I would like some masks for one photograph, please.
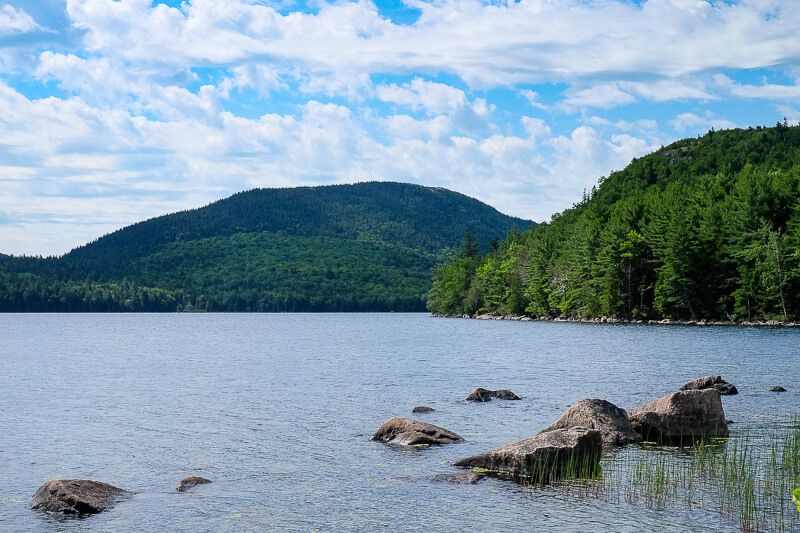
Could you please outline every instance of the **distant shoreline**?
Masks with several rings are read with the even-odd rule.
[[[575,323],[590,324],[627,324],[650,325],[695,326],[752,327],[777,328],[795,328],[800,327],[800,323],[793,321],[766,320],[762,321],[728,321],[699,319],[701,320],[680,320],[672,319],[650,320],[642,320],[624,319],[612,317],[580,318],[560,317],[533,317],[526,315],[499,315],[488,313],[471,315],[452,315],[431,313],[434,318],[455,318],[481,320],[502,320],[519,321]]]

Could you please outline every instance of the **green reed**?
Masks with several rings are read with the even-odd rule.
[[[653,445],[630,446],[605,455],[594,476],[583,475],[580,482],[562,480],[557,486],[573,495],[602,498],[614,502],[624,501],[656,508],[700,508],[709,510],[737,523],[742,532],[780,531],[794,531],[800,524],[800,515],[792,502],[792,490],[800,485],[800,419],[792,419],[788,424],[768,432],[757,433],[737,429],[730,438],[695,441],[691,446],[673,447]]]

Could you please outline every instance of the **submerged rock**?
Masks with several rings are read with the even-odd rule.
[[[701,390],[713,388],[717,390],[723,395],[733,395],[738,394],[737,388],[732,384],[722,379],[721,376],[704,376],[688,382],[681,387],[681,390]]]
[[[179,492],[184,492],[196,486],[206,484],[213,483],[209,479],[197,476],[191,476],[185,478],[181,480],[179,486],[175,489]]]
[[[476,484],[485,478],[485,473],[469,471],[465,472],[435,475],[431,478],[433,481],[444,482],[459,484]]]
[[[506,400],[520,400],[520,397],[511,391],[507,389],[490,390],[482,388],[476,388],[466,397],[465,401],[487,402],[494,398]]]
[[[785,392],[788,390],[781,386],[774,386],[769,389],[770,392]]]
[[[408,445],[431,445],[446,444],[461,441],[461,437],[455,433],[435,425],[402,417],[392,417],[381,425],[373,436],[372,440],[391,444]]]
[[[599,430],[602,436],[603,444],[607,446],[615,446],[642,441],[642,436],[633,429],[626,411],[610,402],[600,399],[582,399],[574,404],[555,422],[539,433],[543,433],[557,429],[565,429],[579,427]]]
[[[436,411],[431,407],[427,406],[416,406],[412,408],[412,413],[428,413]]]
[[[493,474],[509,477],[524,483],[537,484],[544,484],[563,478],[589,476],[596,472],[602,450],[602,437],[600,431],[586,428],[568,428],[542,432],[530,438],[515,442],[502,447],[462,459],[454,464],[458,467],[484,469]]]
[[[53,480],[39,487],[30,505],[32,509],[53,513],[68,515],[85,515],[98,513],[110,509],[119,501],[132,493],[103,482],[88,480]]]
[[[632,427],[641,434],[644,440],[673,443],[681,443],[709,437],[728,437],[728,429],[719,391],[712,389],[680,391],[652,401],[630,410],[629,416]]]

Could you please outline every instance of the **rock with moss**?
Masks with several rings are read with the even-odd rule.
[[[69,479],[65,480],[53,480],[41,486],[36,492],[30,505],[31,509],[64,515],[81,516],[99,513],[112,508],[120,501],[131,495],[131,492],[125,490],[100,481],[76,479]]]
[[[463,440],[460,436],[444,428],[431,424],[411,419],[395,416],[384,422],[374,434],[372,440],[386,443],[410,446],[448,444]]]
[[[633,429],[626,411],[610,402],[600,399],[582,399],[574,404],[555,422],[541,432],[578,427],[583,427],[600,430],[602,436],[603,444],[607,446],[616,446],[639,442],[642,440],[642,436]]]
[[[564,478],[589,477],[596,474],[602,449],[602,436],[600,431],[587,428],[574,427],[541,432],[530,438],[508,444],[502,447],[462,459],[454,464],[458,467],[483,469],[494,475],[511,478],[523,483],[532,484],[544,484]]]

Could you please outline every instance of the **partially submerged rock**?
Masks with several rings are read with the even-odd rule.
[[[131,494],[130,492],[103,482],[88,480],[53,480],[41,486],[36,492],[30,505],[32,509],[53,513],[78,516],[98,513],[110,509],[119,501]]]
[[[372,440],[391,444],[408,445],[431,445],[452,443],[462,440],[460,436],[453,432],[435,425],[402,417],[392,417],[381,425],[373,436]]]
[[[459,484],[475,484],[483,480],[486,474],[481,472],[466,471],[468,472],[464,472],[445,474],[440,474],[436,475],[431,478],[433,481],[444,482]]]
[[[710,376],[704,376],[688,382],[681,387],[681,390],[693,390],[716,389],[723,395],[733,395],[738,394],[737,388],[732,384],[727,382],[719,376]]]
[[[785,392],[788,390],[781,386],[774,386],[769,389],[770,392]]]
[[[544,484],[564,478],[593,476],[597,471],[602,450],[602,437],[600,431],[586,428],[568,428],[542,432],[530,438],[515,442],[502,447],[462,459],[455,463],[457,467],[485,469],[489,473],[515,479],[523,483]]]
[[[467,396],[466,401],[487,402],[494,398],[508,400],[521,400],[518,396],[510,390],[506,389],[491,390],[482,388],[476,388]]]
[[[600,399],[582,399],[574,404],[555,422],[540,432],[542,433],[558,429],[565,429],[579,427],[599,430],[602,436],[603,444],[607,446],[615,446],[638,442],[642,441],[642,436],[633,429],[626,411],[610,402]]]
[[[213,483],[208,479],[203,477],[197,476],[191,476],[185,478],[181,480],[179,486],[175,489],[179,492],[184,492],[196,486],[206,484]]]
[[[630,410],[629,416],[632,427],[641,434],[645,440],[669,443],[682,443],[710,437],[728,437],[728,429],[719,391],[711,389],[680,391],[652,401]]]
[[[428,413],[436,411],[431,407],[427,406],[416,406],[412,408],[412,413]]]

